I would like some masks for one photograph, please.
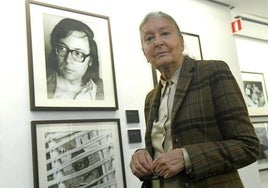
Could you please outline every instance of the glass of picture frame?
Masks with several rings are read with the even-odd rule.
[[[268,168],[268,122],[264,121],[260,122],[253,122],[253,125],[258,138],[259,138],[260,144],[260,152],[259,157],[257,161],[257,165],[259,170],[267,170]]]
[[[122,146],[120,126],[119,119],[92,119],[88,120],[57,120],[31,121],[32,137],[34,180],[34,188],[45,187],[49,188],[56,187],[93,187],[97,185],[101,187],[126,187]]]
[[[243,84],[243,89],[245,101],[248,108],[249,114],[251,116],[266,116],[268,113],[268,106],[267,93],[265,81],[263,73],[252,72],[248,72],[242,71],[241,73]]]
[[[97,14],[76,10],[69,8],[33,1],[26,1],[27,30],[28,46],[29,77],[30,99],[30,109],[34,111],[37,110],[118,110],[115,76],[114,69],[110,23],[109,17]],[[63,38],[60,38],[61,48],[64,44],[65,53],[59,57],[58,44],[53,45],[54,40],[50,40],[53,32],[60,30],[59,34],[71,27],[76,28],[83,28],[84,33],[91,33],[87,38],[89,42],[89,54],[76,46],[72,47],[62,43]],[[83,53],[85,58],[78,62],[77,58],[71,63],[58,65],[60,58],[67,62],[66,58],[71,54],[73,60],[73,54]],[[73,84],[77,79],[78,72],[80,81],[80,88],[67,85],[71,87],[59,87],[66,86],[66,80]],[[85,65],[85,71],[79,71],[75,70],[75,65]],[[64,78],[65,83],[60,81],[59,77]],[[62,25],[71,19],[73,22],[69,22],[64,26]],[[57,34],[52,36],[59,36]]]

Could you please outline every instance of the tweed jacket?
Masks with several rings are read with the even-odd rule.
[[[171,136],[173,148],[184,148],[187,150],[192,166],[177,175],[182,188],[183,187],[202,187],[207,188],[218,187],[232,187],[236,188],[243,187],[237,169],[248,165],[257,160],[259,152],[259,141],[249,118],[246,105],[239,87],[227,64],[222,61],[217,61],[213,60],[209,61],[197,61],[185,55],[176,90],[171,116]],[[145,139],[146,149],[153,157],[154,153],[151,141],[151,133],[153,122],[157,117],[160,98],[161,85],[159,82],[152,91],[147,94],[145,101],[145,112],[146,130]],[[145,181],[142,187],[150,187],[150,183]]]

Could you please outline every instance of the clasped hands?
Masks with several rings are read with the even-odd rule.
[[[138,177],[144,177],[150,175],[156,175],[164,177],[164,179],[167,179],[172,177],[182,171],[185,167],[183,154],[182,149],[178,148],[165,153],[159,155],[154,161],[148,152],[145,149],[139,150],[132,155],[132,158],[130,163],[130,167],[133,174]]]

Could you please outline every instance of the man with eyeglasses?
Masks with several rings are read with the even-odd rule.
[[[52,31],[50,41],[51,47],[52,49],[47,59],[46,65],[47,71],[47,95],[49,99],[74,99],[97,100],[104,100],[103,86],[103,82],[99,75],[99,63],[98,58],[97,45],[94,39],[94,33],[87,25],[79,21],[73,19],[65,18],[56,25]]]

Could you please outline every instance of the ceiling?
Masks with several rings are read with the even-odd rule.
[[[232,13],[234,17],[238,15],[245,15],[251,17],[253,17],[264,22],[268,24],[268,0],[208,0],[208,1],[220,4],[224,6],[228,6],[231,10]]]

